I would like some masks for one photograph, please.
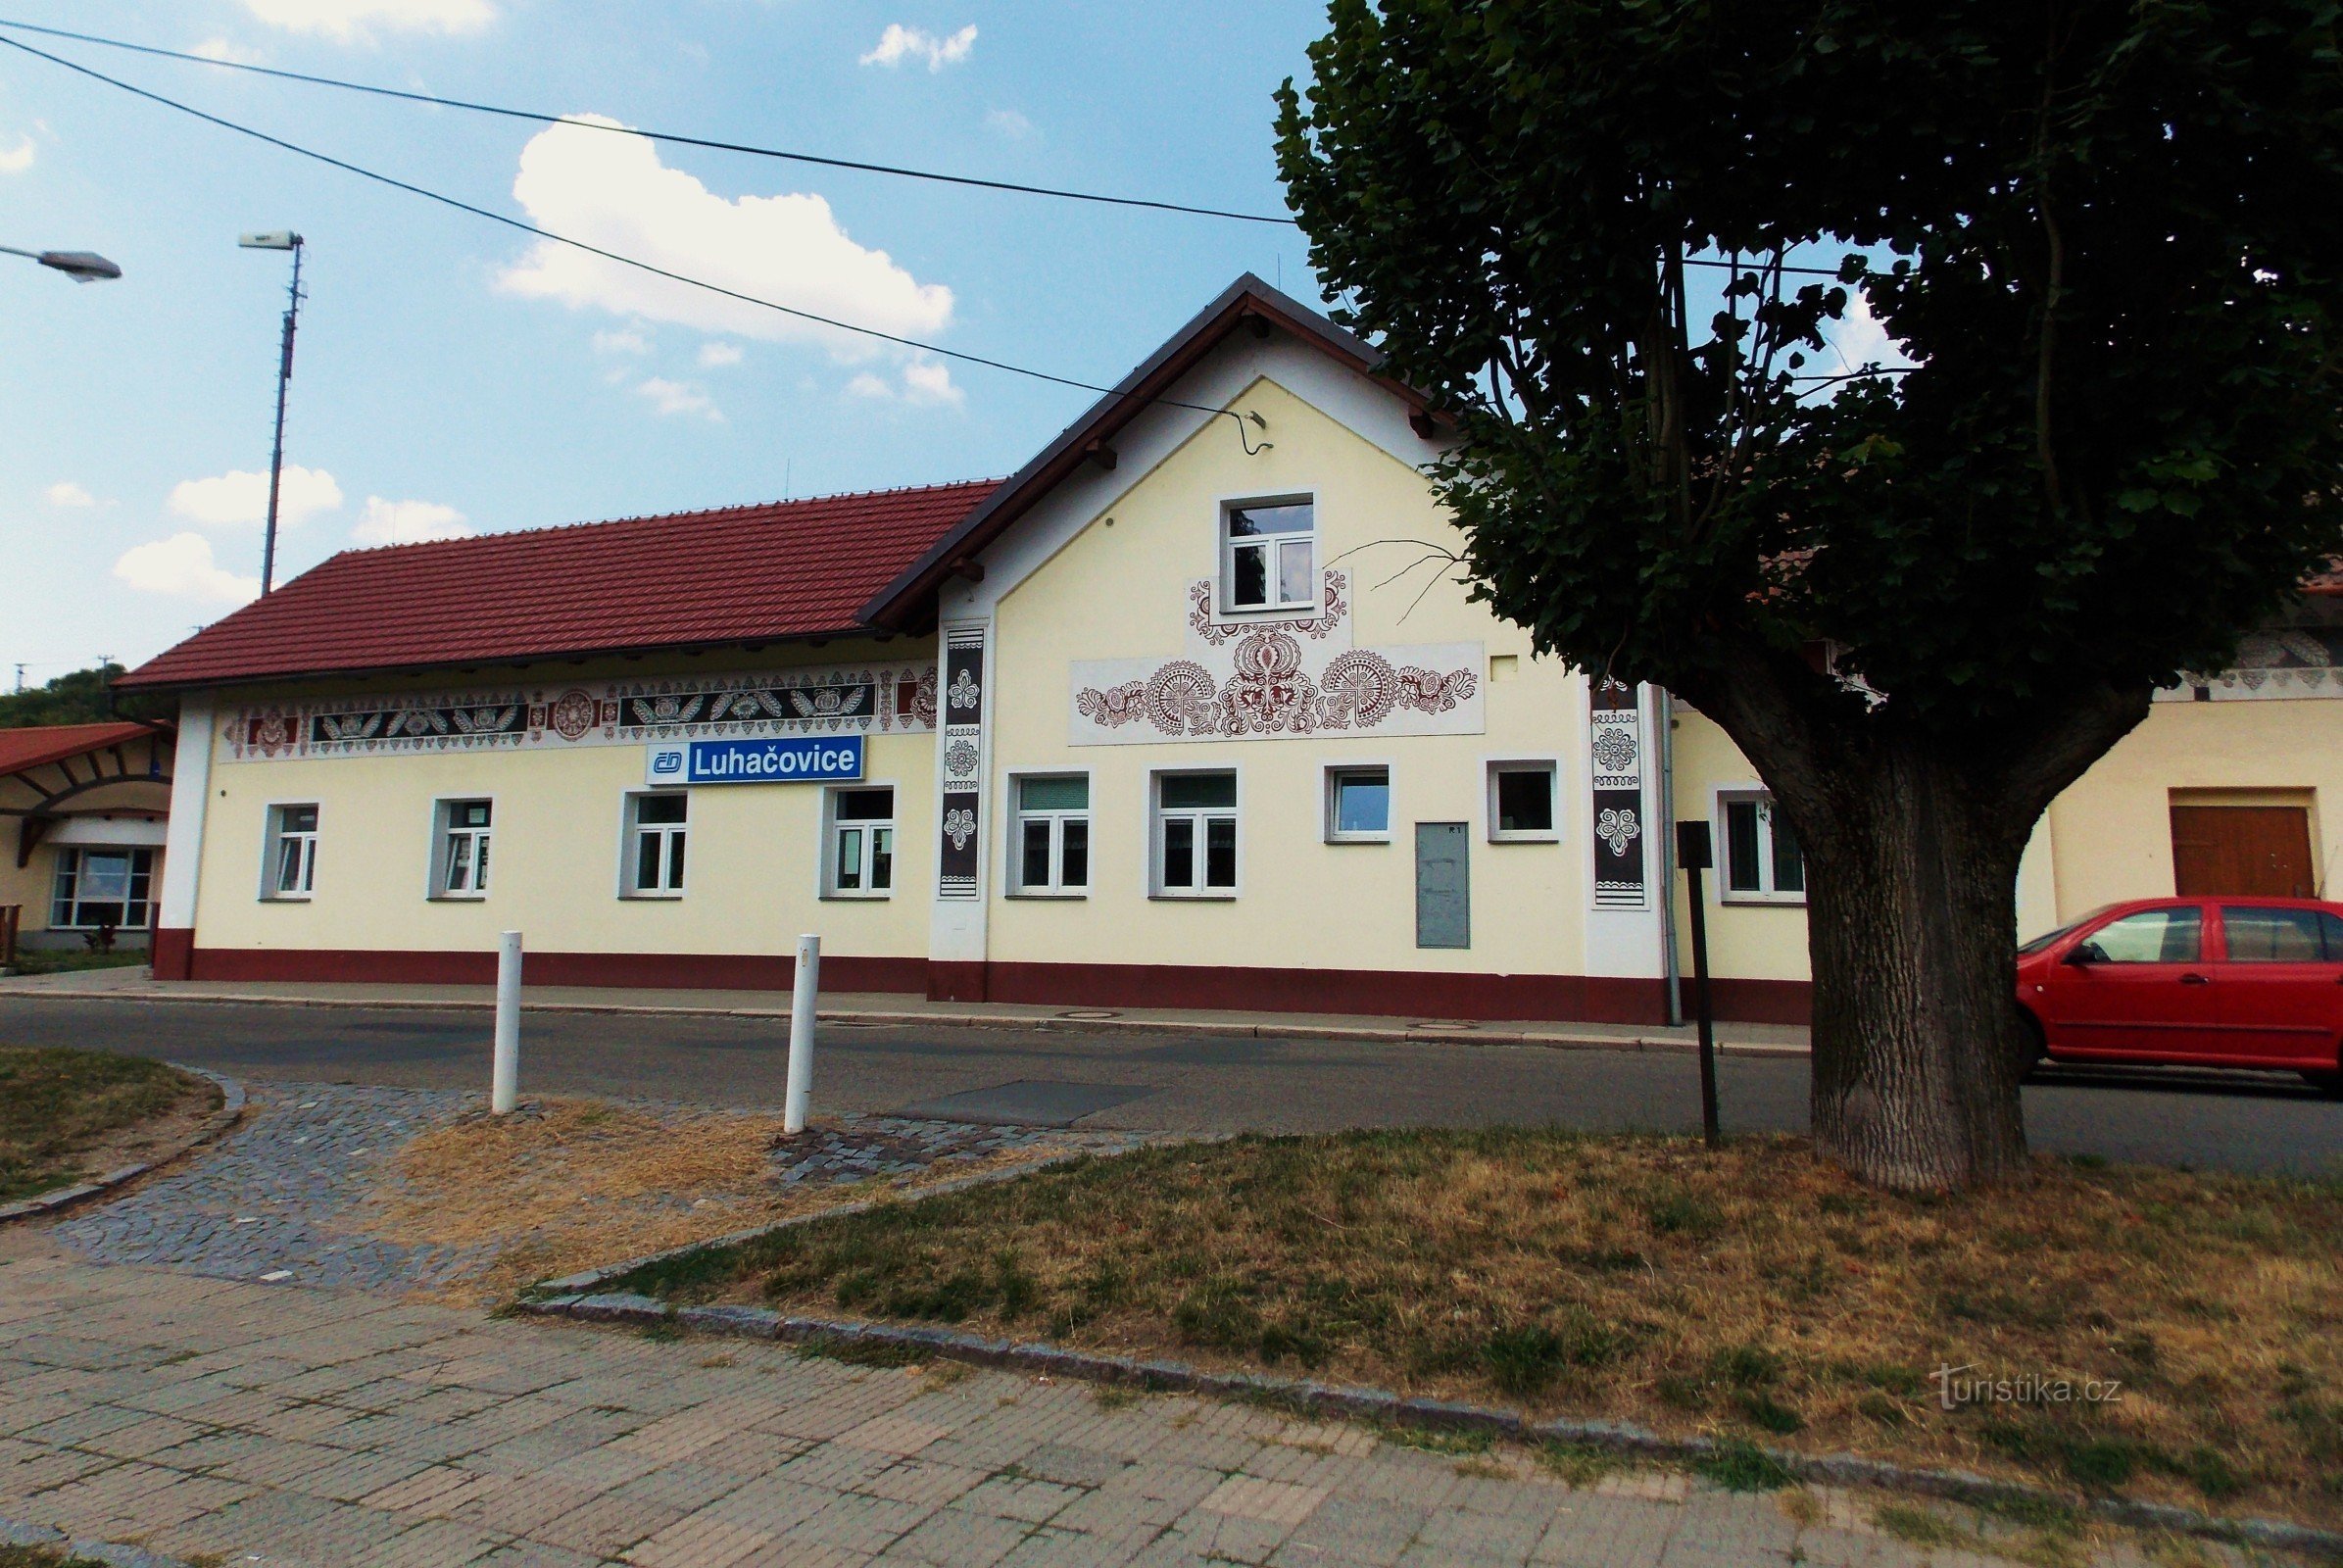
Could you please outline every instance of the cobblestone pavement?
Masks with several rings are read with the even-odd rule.
[[[121,1200],[77,1213],[55,1227],[59,1241],[92,1261],[162,1264],[226,1278],[403,1290],[440,1284],[487,1266],[492,1250],[405,1246],[364,1233],[357,1224],[361,1202],[392,1176],[387,1161],[406,1141],[484,1103],[484,1097],[452,1092],[323,1085],[253,1085],[245,1125],[220,1147],[144,1184]]]
[[[475,1093],[355,1086],[252,1085],[247,1123],[219,1148],[140,1185],[122,1200],[76,1212],[54,1231],[61,1243],[91,1261],[162,1265],[223,1278],[404,1293],[485,1273],[500,1250],[492,1245],[459,1248],[408,1245],[366,1233],[368,1197],[398,1184],[391,1158],[409,1138],[485,1111],[486,1098]],[[1043,1154],[1063,1150],[1116,1152],[1142,1141],[1130,1133],[1086,1133],[851,1115],[810,1127],[801,1140],[776,1148],[771,1167],[774,1186],[849,1185],[1010,1153]]]
[[[573,1326],[504,1320],[368,1296],[82,1263],[20,1236],[0,1260],[0,1516],[184,1557],[326,1568],[569,1568],[613,1561],[648,1568],[1260,1564],[1281,1568],[1448,1564],[1463,1568],[1720,1568],[1801,1562],[1837,1568],[1978,1568],[1999,1558],[1901,1545],[1871,1523],[1872,1500],[1849,1494],[1736,1495],[1664,1473],[1619,1474],[1578,1491],[1514,1454],[1460,1458],[1391,1446],[1358,1427],[1302,1424],[1259,1409],[1166,1396],[1104,1403],[1090,1389],[999,1373],[854,1368],[762,1345],[651,1339]],[[2123,1545],[2099,1562],[2144,1568],[2149,1560]]]
[[[776,1178],[782,1185],[814,1184],[852,1185],[875,1177],[919,1174],[935,1166],[981,1160],[997,1154],[1026,1152],[1041,1154],[1068,1149],[1109,1153],[1129,1150],[1143,1140],[1129,1133],[1077,1133],[1045,1128],[983,1125],[895,1117],[846,1115],[830,1126],[809,1125],[803,1134],[774,1147]]]

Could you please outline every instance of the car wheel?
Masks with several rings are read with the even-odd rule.
[[[2343,1099],[2343,1071],[2318,1070],[2304,1070],[2301,1075],[2310,1085],[2330,1099]]]
[[[2021,1072],[2021,1082],[2028,1081],[2037,1075],[2038,1070],[2050,1060],[2043,1029],[2039,1021],[2028,1012],[2021,1011],[2024,1039]]]

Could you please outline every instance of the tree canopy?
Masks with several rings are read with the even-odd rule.
[[[1308,96],[1280,94],[1280,163],[1325,285],[1404,374],[1461,419],[1464,441],[1442,479],[1473,544],[1470,565],[1495,606],[1582,663],[1696,687],[1761,650],[1780,656],[1826,643],[1886,702],[1878,721],[1953,728],[2006,723],[2062,687],[2150,687],[2223,659],[2233,639],[2343,543],[2334,499],[2343,435],[2333,331],[2343,252],[2343,99],[2334,6],[2321,3],[1825,4],[1800,8],[1705,0],[1337,0]],[[1827,334],[1859,294],[1919,368],[1845,380]]]
[[[117,716],[111,698],[110,683],[124,672],[121,664],[107,663],[100,666],[69,672],[40,686],[0,694],[0,729],[97,722]]]

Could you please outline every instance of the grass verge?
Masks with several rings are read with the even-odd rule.
[[[101,953],[77,949],[19,949],[13,967],[18,974],[33,975],[116,968],[146,964],[150,959],[146,949],[124,949]]]
[[[0,1544],[0,1568],[107,1568],[100,1560],[77,1555],[70,1556],[55,1547]]]
[[[1553,1414],[1599,1415],[1737,1440],[1717,1480],[1765,1487],[1757,1444],[1840,1450],[2223,1509],[2248,1507],[2333,1526],[2343,1513],[2343,1185],[2039,1161],[2029,1179],[1981,1195],[1930,1201],[1865,1190],[1792,1139],[1742,1140],[1712,1155],[1686,1140],[1483,1130],[1241,1139],[1079,1162],[1003,1184],[799,1226],[740,1248],[686,1256],[617,1283],[681,1302],[725,1300],[1039,1337],[1088,1348],[1346,1380]],[[1937,1369],[1962,1367],[1971,1396],[1943,1408]]]
[[[0,1047],[0,1202],[31,1197],[136,1160],[197,1123],[220,1102],[216,1086],[148,1058],[60,1048],[32,1049]]]

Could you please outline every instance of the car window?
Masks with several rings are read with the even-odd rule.
[[[2186,963],[2200,960],[2202,916],[2196,906],[2142,910],[2121,918],[2099,929],[2078,946],[2076,953],[2092,961],[2111,963]]]
[[[2079,921],[2056,927],[2021,945],[2017,950],[2018,956],[2026,956],[2043,951],[2074,930]]]
[[[2343,928],[2343,921],[2315,909],[2278,907],[2223,906],[2223,919],[2229,961],[2293,963],[2343,960],[2343,947],[2330,947],[2325,925],[2330,922]]]

